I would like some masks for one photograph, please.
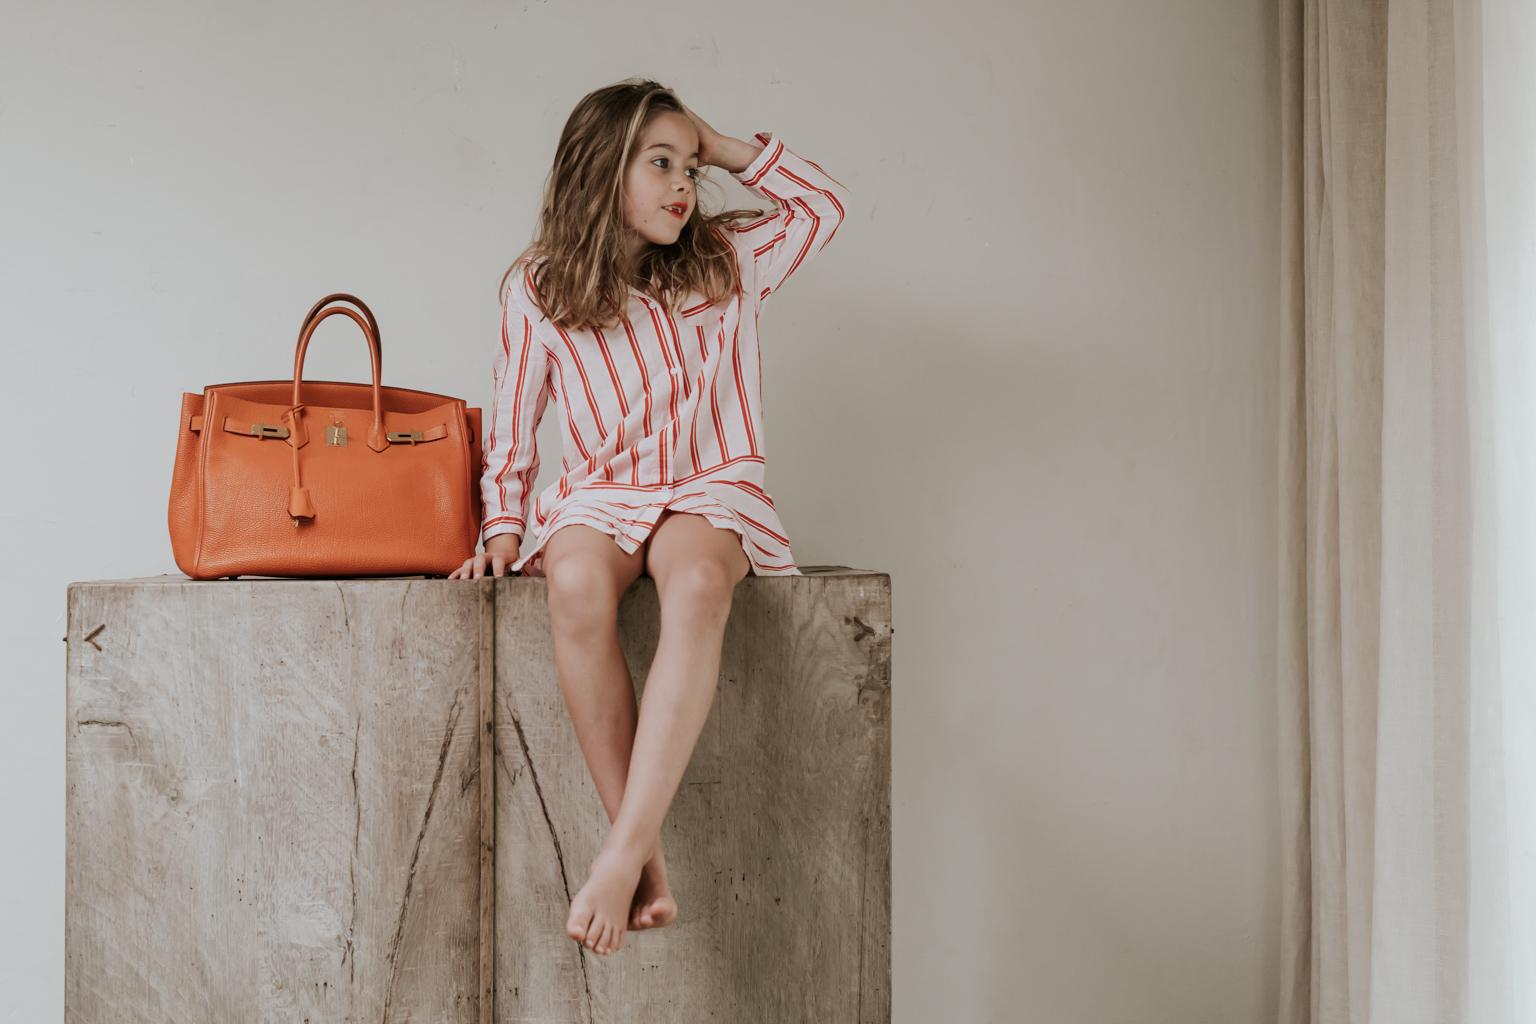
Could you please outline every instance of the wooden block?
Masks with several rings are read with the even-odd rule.
[[[630,934],[623,952],[602,958],[563,935],[567,909],[609,827],[554,680],[544,579],[191,582],[175,576],[70,585],[67,715],[66,1020],[80,1024],[184,1021],[687,1022],[715,1020],[888,1022],[890,1018],[890,579],[885,574],[818,565],[801,577],[750,577],[738,585],[724,643],[718,695],[665,826],[664,840],[681,918],[667,928]],[[660,626],[654,584],[642,577],[619,608],[624,649],[641,694]]]
[[[73,1024],[269,1021],[476,1021],[479,1002],[478,683],[480,595],[476,588],[423,581],[191,581],[163,578],[69,587],[66,921],[66,1019]]]
[[[750,577],[737,586],[724,640],[718,694],[662,831],[670,878],[681,915],[667,928],[628,933],[624,950],[607,956],[590,953],[563,933],[571,897],[582,885],[609,827],[560,695],[550,650],[546,592],[543,579],[504,581],[498,591],[495,722],[497,746],[496,1020],[504,1022],[750,1021],[761,1024],[811,1021],[868,1024],[890,1021],[890,576],[832,567],[809,567],[807,577]],[[660,629],[654,581],[642,576],[620,605],[619,630],[641,700]]]

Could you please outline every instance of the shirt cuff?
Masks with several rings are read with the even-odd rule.
[[[764,177],[771,166],[783,152],[783,145],[777,135],[771,132],[758,132],[753,135],[755,140],[763,145],[763,149],[746,168],[739,172],[731,172],[738,181],[745,185],[754,186]]]
[[[481,537],[482,543],[496,536],[510,533],[521,537],[524,531],[524,525],[518,518],[507,516],[498,516],[489,521],[483,528]]]

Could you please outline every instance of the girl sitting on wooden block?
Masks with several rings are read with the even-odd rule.
[[[562,131],[544,196],[536,239],[504,275],[502,336],[494,367],[496,390],[482,476],[484,552],[471,555],[450,579],[517,573],[546,576],[558,681],[588,766],[613,827],[567,917],[567,934],[599,953],[622,949],[626,931],[665,926],[677,916],[660,843],[660,828],[713,701],[733,588],[746,575],[801,575],[766,484],[758,326],[764,300],[831,240],[846,214],[846,188],[767,131],[750,142],[720,134],[655,81],[629,80],[592,92],[578,103]],[[643,570],[654,579],[663,614],[660,638],[640,709],[615,630],[619,599]],[[721,167],[773,209],[706,213],[698,205],[697,188],[707,166]],[[539,465],[535,431],[553,394],[562,433],[562,475],[535,497],[530,493]]]

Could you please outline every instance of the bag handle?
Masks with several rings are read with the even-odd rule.
[[[382,401],[381,346],[377,323],[371,311],[359,298],[343,293],[337,293],[320,300],[306,315],[296,348],[290,416],[293,433],[289,443],[296,449],[308,441],[299,422],[298,411],[304,407],[301,393],[303,368],[310,339],[318,325],[330,316],[343,314],[351,318],[362,329],[370,355],[373,420],[367,444],[374,452],[381,452],[389,447],[384,427]],[[362,311],[363,317],[343,306],[331,306],[331,302],[349,302]]]
[[[356,297],[346,293],[334,293],[319,300],[310,310],[305,317],[300,330],[301,336],[319,310],[334,302],[348,302],[359,308],[366,318],[374,339],[379,346],[381,353],[381,334],[377,322],[368,306]]]
[[[289,514],[297,528],[303,520],[312,520],[316,513],[308,491],[301,482],[298,452],[308,440],[300,418],[300,412],[304,407],[301,390],[303,367],[309,342],[316,328],[329,316],[343,314],[351,318],[362,329],[370,354],[373,421],[367,443],[374,452],[382,452],[390,446],[383,424],[381,369],[381,348],[377,323],[370,309],[359,298],[343,293],[335,293],[320,300],[307,314],[301,328],[295,354],[292,399],[291,407],[282,417],[289,422],[293,474],[290,495]],[[350,303],[362,311],[363,316],[342,305],[331,305],[340,302]]]

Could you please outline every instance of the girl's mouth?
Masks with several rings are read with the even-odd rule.
[[[670,206],[662,208],[666,211],[681,219],[686,217],[686,207],[681,207]]]

